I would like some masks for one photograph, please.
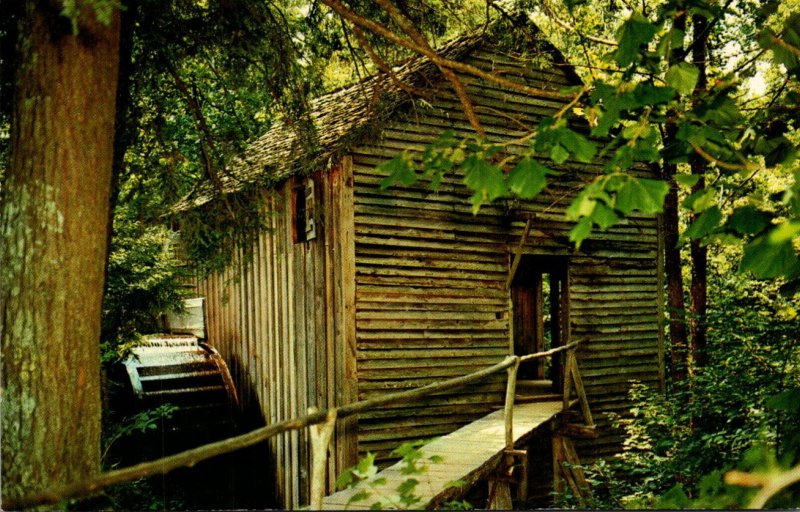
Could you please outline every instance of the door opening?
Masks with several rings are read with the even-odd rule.
[[[569,304],[567,259],[563,257],[523,255],[511,287],[511,294],[514,314],[513,327],[514,354],[521,356],[562,346],[569,341]],[[546,394],[560,391],[563,379],[560,354],[550,357],[537,359],[523,363],[519,369],[518,378],[522,386],[520,390],[526,394]]]

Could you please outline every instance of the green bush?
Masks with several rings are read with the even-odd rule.
[[[140,334],[158,331],[160,316],[169,311],[180,311],[185,293],[182,283],[186,276],[186,270],[172,253],[171,246],[176,234],[162,226],[149,226],[129,217],[126,208],[118,208],[114,221],[114,235],[111,242],[103,310],[102,338],[112,349]]]
[[[708,365],[694,371],[687,382],[680,386],[669,386],[666,394],[641,384],[633,384],[629,395],[632,405],[630,413],[616,418],[615,424],[625,432],[623,451],[611,461],[599,461],[585,468],[594,494],[593,508],[741,508],[749,502],[756,490],[724,484],[724,474],[731,469],[769,473],[785,469],[800,462],[800,326],[797,316],[799,297],[781,295],[780,282],[756,281],[725,269],[712,273],[710,284]],[[773,506],[797,506],[800,502],[790,491],[769,502]],[[563,506],[575,506],[575,500],[564,494],[556,502]]]

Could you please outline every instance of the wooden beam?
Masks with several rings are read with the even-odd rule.
[[[521,260],[523,249],[527,241],[528,235],[529,235],[532,223],[532,217],[529,215],[524,229],[523,234],[514,257],[506,284],[506,287],[509,288],[513,280]]]
[[[591,496],[591,492],[590,487],[586,479],[584,471],[571,439],[566,436],[561,438],[563,444],[565,459],[569,465],[568,470],[572,476],[572,480],[575,484],[573,490],[580,501],[580,506],[585,506],[585,500]]]
[[[590,427],[594,426],[594,423],[585,389],[583,385],[574,352],[571,352],[572,356],[570,360],[570,365],[568,371],[572,375],[572,379],[574,383],[582,412],[586,425]]]
[[[507,369],[508,377],[505,401],[504,419],[506,450],[513,450],[514,446],[513,423],[513,412],[517,375],[520,362],[519,356],[514,356],[514,364]]]

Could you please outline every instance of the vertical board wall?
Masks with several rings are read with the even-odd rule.
[[[295,243],[292,234],[292,180],[267,193],[267,213],[271,230],[261,234],[247,255],[241,251],[225,272],[210,276],[198,285],[198,293],[207,298],[208,338],[228,362],[239,394],[243,411],[260,415],[265,423],[273,423],[307,414],[309,407],[325,408],[355,401],[353,314],[352,277],[347,279],[348,265],[352,265],[352,214],[348,225],[347,214],[352,201],[343,169],[341,165],[328,173],[314,175],[317,198],[317,238],[311,241]],[[274,499],[277,506],[297,508],[308,503],[310,455],[306,429],[283,434],[269,441],[269,460],[264,461],[274,472]],[[341,424],[330,449],[329,486],[340,471],[353,463],[353,420]]]

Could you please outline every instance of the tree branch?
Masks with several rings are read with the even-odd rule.
[[[485,131],[480,122],[475,112],[473,104],[465,87],[456,74],[450,69],[441,64],[437,64],[438,68],[451,84],[457,95],[464,111],[472,127],[481,138],[485,138]],[[397,9],[397,7],[387,0],[374,0],[400,27],[419,47],[432,54],[438,55],[430,45],[425,36],[416,29],[411,21]]]
[[[753,171],[757,170],[759,166],[749,162],[745,162],[741,164],[734,164],[720,160],[711,155],[698,145],[690,141],[690,144],[696,153],[708,162],[713,164],[723,169],[731,171]]]
[[[752,509],[762,509],[770,499],[776,495],[781,491],[799,482],[800,482],[800,464],[789,470],[780,473],[764,474],[749,473],[733,470],[725,474],[724,481],[730,485],[736,485],[746,487],[761,487],[761,489],[752,500],[749,504],[747,508]]]
[[[431,95],[427,92],[402,81],[391,68],[377,53],[368,43],[360,27],[354,24],[353,30],[359,44],[364,50],[379,70],[389,76],[393,83],[409,94],[429,99]]]
[[[346,19],[392,42],[426,57],[436,64],[455,70],[463,72],[506,87],[512,90],[536,97],[558,100],[570,99],[574,96],[554,91],[532,87],[497,76],[470,65],[442,57],[434,52],[428,51],[408,39],[399,36],[384,26],[358,15],[347,8],[338,0],[321,0],[321,2]]]

